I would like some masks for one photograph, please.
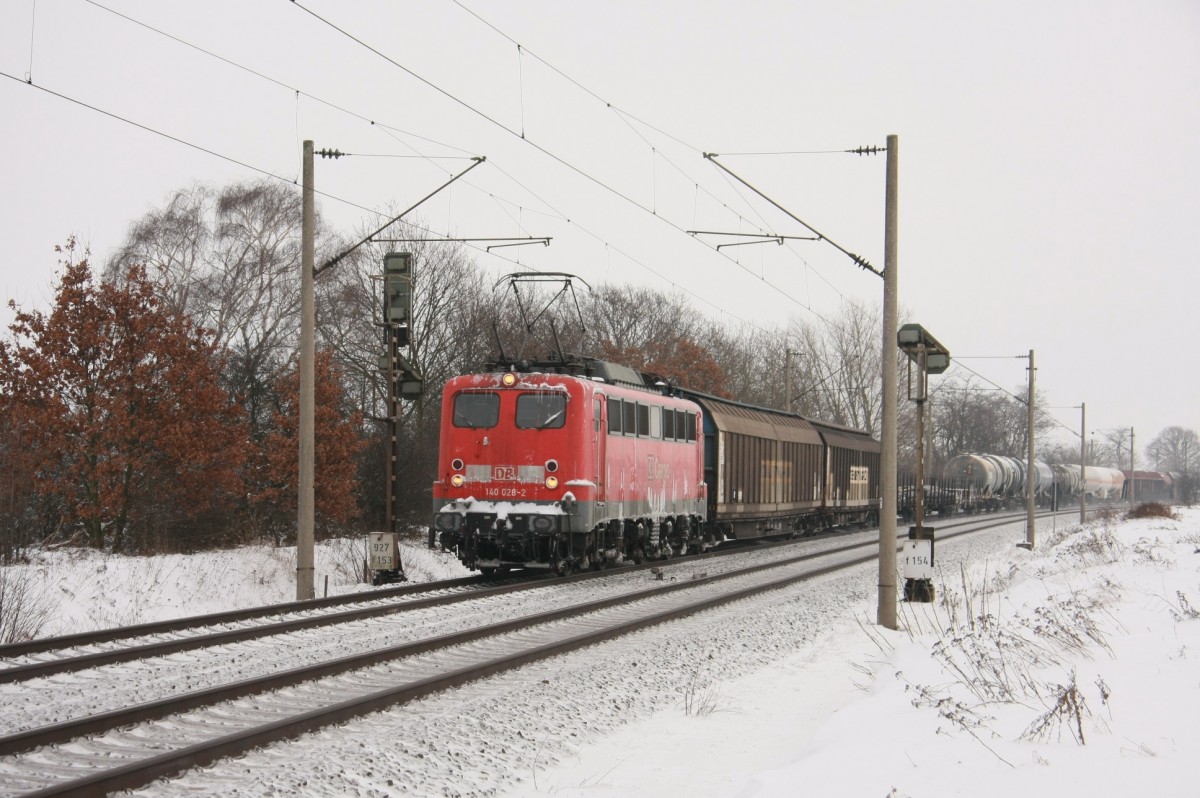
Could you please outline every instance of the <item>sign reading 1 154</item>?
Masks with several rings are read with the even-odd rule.
[[[933,546],[931,540],[909,540],[904,543],[902,564],[904,578],[909,579],[917,579],[928,580],[933,578]]]

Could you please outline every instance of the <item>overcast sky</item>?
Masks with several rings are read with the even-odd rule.
[[[706,151],[839,245],[883,267],[884,158],[840,153],[899,135],[901,305],[952,351],[986,379],[1013,390],[1025,382],[1025,353],[1036,349],[1039,386],[1052,406],[1088,405],[1089,429],[1135,426],[1140,445],[1171,424],[1200,430],[1195,236],[1200,210],[1200,5],[1193,0],[1010,2],[866,2],[463,0],[162,3],[145,0],[3,0],[0,4],[0,290],[24,307],[44,306],[52,294],[56,244],[76,233],[101,261],[120,242],[132,221],[195,181],[219,186],[268,175],[297,180],[302,139],[356,155],[315,165],[320,210],[340,231],[378,222],[372,211],[408,207],[481,155],[489,160],[418,211],[430,230],[465,237],[550,236],[553,244],[479,252],[479,262],[497,275],[523,268],[572,272],[592,284],[631,282],[686,293],[700,312],[764,326],[833,318],[846,299],[878,305],[883,283],[827,243],[804,241],[713,249],[737,239],[687,235],[687,230],[808,234],[701,157]],[[1052,414],[1077,430],[1078,410],[1055,409]],[[119,121],[84,103],[181,141]]]

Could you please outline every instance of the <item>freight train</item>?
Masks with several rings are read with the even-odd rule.
[[[557,573],[699,552],[729,540],[800,534],[833,526],[877,524],[879,509],[880,445],[867,433],[673,386],[665,380],[621,365],[590,358],[574,357],[534,363],[489,364],[483,373],[455,377],[444,385],[431,533],[468,567],[489,574],[516,568]]]
[[[1040,505],[1047,506],[1055,502],[1078,501],[1081,494],[1088,502],[1107,502],[1128,500],[1131,484],[1136,500],[1170,502],[1181,498],[1177,485],[1180,481],[1179,475],[1170,472],[1128,471],[1090,465],[1083,469],[1077,464],[1047,464],[1034,460],[1034,500]],[[963,509],[998,509],[1025,502],[1028,466],[1025,460],[997,455],[964,453],[951,458],[943,469],[944,484],[951,487]]]

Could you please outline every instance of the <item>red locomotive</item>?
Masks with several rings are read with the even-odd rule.
[[[465,565],[488,574],[512,568],[567,570],[695,552],[726,539],[788,534],[841,524],[877,521],[879,504],[879,444],[866,433],[811,421],[790,413],[745,405],[667,386],[665,382],[620,365],[585,358],[551,362],[452,378],[444,388],[437,481],[433,485],[433,527],[445,549],[454,550]]]
[[[637,371],[608,363],[588,361],[578,374],[505,371],[450,379],[444,388],[438,475],[433,487],[434,525],[445,548],[456,549],[463,563],[486,574],[515,567],[562,570],[680,553],[704,545],[701,526],[705,511],[703,453],[698,432],[700,409],[695,403],[647,389]]]

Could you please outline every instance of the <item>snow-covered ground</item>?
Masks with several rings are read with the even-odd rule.
[[[296,548],[250,544],[233,550],[152,557],[129,557],[82,549],[31,552],[29,563],[0,569],[0,596],[21,597],[32,636],[43,637],[295,601]],[[318,597],[372,589],[361,581],[366,550],[364,540],[343,539],[316,543],[314,585]],[[412,582],[424,582],[472,575],[451,555],[405,544],[400,557]]]
[[[1033,554],[1014,547],[962,568],[940,569],[936,604],[901,606],[901,631],[873,628],[874,598],[860,604],[819,639],[742,678],[708,685],[692,705],[639,722],[581,748],[519,791],[565,797],[592,795],[784,796],[797,795],[927,798],[931,796],[1095,798],[1099,796],[1192,796],[1200,794],[1194,766],[1200,743],[1200,509],[1182,510],[1176,520],[1118,521],[1040,531],[1042,543]]]
[[[1037,551],[1012,546],[1023,533],[1019,523],[966,543],[939,543],[938,601],[931,605],[902,605],[900,631],[875,627],[874,567],[816,581],[669,624],[319,733],[145,790],[146,794],[478,795],[747,796],[811,795],[925,798],[929,796],[1190,796],[1197,792],[1191,766],[1200,744],[1200,509],[1182,510],[1177,520],[1101,521],[1087,526],[1042,522]],[[295,562],[289,549],[251,549],[152,560],[48,552],[4,575],[9,585],[21,581],[56,607],[41,631],[51,634],[292,599]],[[318,593],[329,573],[331,593],[351,590],[361,554],[355,545],[333,544],[318,549]],[[452,559],[416,549],[404,552],[412,576],[425,580],[463,574]]]

